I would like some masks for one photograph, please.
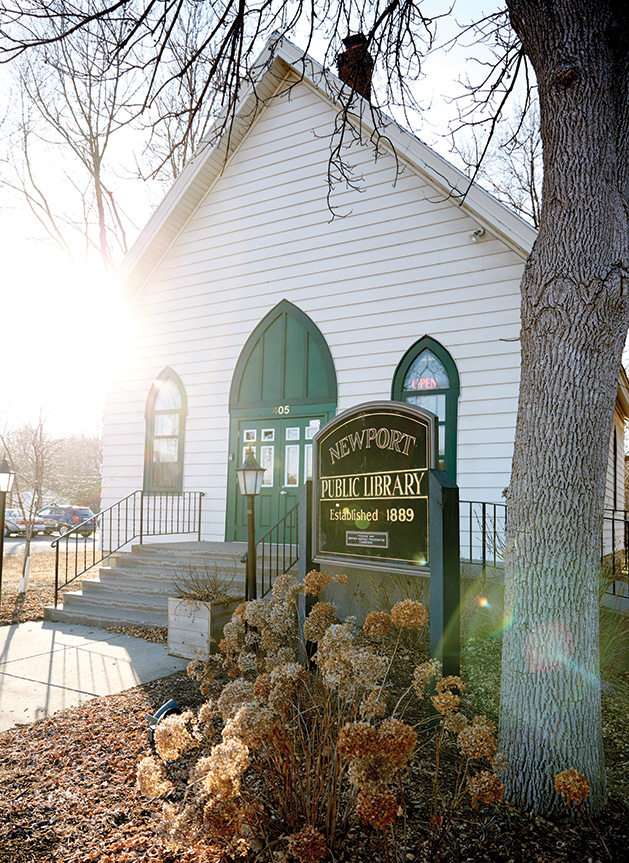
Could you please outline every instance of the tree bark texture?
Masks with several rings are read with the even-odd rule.
[[[622,351],[629,322],[628,115],[627,14],[623,3],[606,0],[506,0],[512,23],[538,78],[544,177],[540,232],[525,268],[521,286],[521,380],[512,475],[507,494],[509,516],[505,565],[506,588],[501,707],[501,749],[506,758],[506,797],[524,808],[544,814],[562,811],[565,803],[552,786],[556,773],[576,767],[590,782],[589,811],[596,812],[605,802],[605,775],[602,745],[598,640],[600,557],[605,474]]]

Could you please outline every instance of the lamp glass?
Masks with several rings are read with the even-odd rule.
[[[0,493],[6,493],[10,491],[13,485],[14,473],[11,471],[5,457],[0,462]]]
[[[265,471],[257,462],[251,448],[247,448],[245,455],[245,459],[241,467],[236,470],[238,477],[241,495],[259,495],[261,488],[263,475]]]

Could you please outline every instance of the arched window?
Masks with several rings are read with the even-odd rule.
[[[182,492],[183,487],[183,465],[185,420],[187,409],[185,390],[179,376],[169,367],[160,373],[151,386],[146,404],[146,441],[144,491]]]
[[[429,336],[423,336],[406,353],[399,364],[394,376],[392,387],[392,396],[394,400],[415,404],[428,410],[437,415],[439,422],[439,467],[445,470],[456,480],[457,412],[460,387],[456,364],[446,349],[438,342]]]

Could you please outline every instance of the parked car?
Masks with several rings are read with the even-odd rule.
[[[20,511],[14,508],[10,508],[5,510],[5,520],[4,533],[7,537],[13,535],[26,536],[27,528],[29,524],[28,520],[25,520]],[[35,536],[39,533],[46,533],[47,526],[43,518],[36,515],[30,522],[32,530],[31,536]]]
[[[97,521],[93,512],[88,507],[72,506],[48,505],[38,511],[38,515],[45,520],[45,532],[49,535],[56,531],[61,535],[75,530],[83,537],[89,537],[97,529]]]

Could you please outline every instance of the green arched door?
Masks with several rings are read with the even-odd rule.
[[[235,470],[242,462],[246,448],[250,446],[265,472],[261,495],[256,501],[256,535],[260,536],[297,503],[301,486],[312,474],[312,439],[316,431],[335,415],[337,400],[336,375],[332,358],[324,337],[310,318],[290,302],[282,300],[257,326],[245,344],[235,368],[230,393],[230,464],[226,521],[226,540],[246,540],[246,516],[245,503],[238,490]]]

